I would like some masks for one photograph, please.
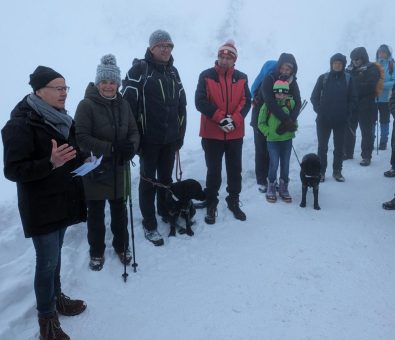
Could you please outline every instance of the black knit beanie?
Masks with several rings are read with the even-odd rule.
[[[34,92],[44,87],[51,81],[57,78],[64,78],[62,75],[55,71],[51,68],[44,66],[38,66],[30,76],[30,80],[29,83],[33,89]]]

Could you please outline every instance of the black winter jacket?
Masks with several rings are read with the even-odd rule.
[[[177,70],[173,65],[173,60],[172,56],[167,65],[156,63],[151,52],[147,49],[144,61],[137,61],[128,72],[122,83],[122,88],[121,92],[123,96],[129,103],[138,124],[141,136],[141,143],[143,148],[145,143],[154,144],[167,144],[179,141],[181,145],[185,134],[186,124],[186,97],[184,89]]]
[[[317,114],[317,121],[330,126],[335,126],[345,124],[350,116],[356,109],[358,99],[353,78],[350,77],[348,85],[347,84],[345,73],[344,71],[337,72],[333,71],[320,75],[313,90],[311,97],[311,102],[313,106],[314,110]],[[326,77],[325,83],[324,85],[324,80]]]
[[[11,114],[11,118],[1,130],[4,148],[4,173],[6,178],[17,183],[18,205],[24,231],[26,238],[50,233],[54,231],[86,220],[86,209],[81,178],[72,176],[71,172],[81,164],[81,159],[76,158],[53,170],[50,161],[52,146],[51,139],[55,139],[59,146],[65,143],[76,147],[74,124],[70,130],[69,139],[67,140],[50,126],[44,123],[42,118],[27,104],[27,95],[14,109]]]

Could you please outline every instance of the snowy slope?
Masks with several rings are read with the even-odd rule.
[[[321,212],[313,210],[311,191],[305,210],[298,206],[301,196],[298,164],[295,155],[291,156],[290,191],[294,199],[292,204],[283,203],[269,204],[257,190],[254,175],[254,153],[251,129],[247,125],[243,153],[243,189],[241,198],[247,217],[247,222],[236,221],[226,207],[224,187],[221,191],[217,223],[211,226],[204,224],[204,211],[197,212],[194,238],[165,239],[165,247],[155,248],[144,239],[137,197],[138,167],[133,168],[133,206],[138,272],[130,273],[126,284],[122,279],[123,268],[111,247],[111,231],[106,234],[106,263],[101,273],[88,270],[88,248],[85,223],[69,228],[65,239],[62,262],[62,283],[65,294],[87,300],[88,308],[82,315],[69,318],[61,317],[62,326],[72,339],[94,340],[129,339],[149,340],[170,339],[226,339],[305,340],[309,339],[390,340],[395,336],[395,296],[392,289],[395,276],[395,237],[393,212],[381,209],[381,203],[391,198],[395,190],[395,179],[384,178],[382,174],[389,166],[390,151],[374,154],[372,165],[366,168],[359,166],[359,138],[355,153],[356,159],[344,163],[345,183],[337,183],[330,176],[320,187]],[[392,1],[383,1],[379,7],[366,1],[343,3],[337,0],[329,3],[319,1],[308,6],[308,1],[286,1],[270,9],[273,15],[267,16],[268,6],[257,1],[234,0],[188,4],[177,0],[166,6],[156,0],[137,4],[124,1],[87,1],[76,6],[74,0],[64,5],[45,0],[39,2],[46,11],[44,15],[36,3],[25,1],[8,3],[1,15],[0,25],[5,47],[1,60],[6,66],[0,88],[2,95],[0,124],[4,124],[12,107],[30,90],[27,77],[38,64],[51,66],[66,76],[68,84],[72,87],[67,105],[72,115],[88,82],[94,78],[96,67],[102,54],[113,52],[124,74],[134,57],[143,55],[150,32],[158,28],[168,29],[175,42],[174,56],[187,93],[189,118],[186,143],[181,153],[184,178],[194,178],[205,184],[205,164],[198,136],[199,116],[194,107],[194,92],[199,72],[213,64],[217,47],[229,37],[234,37],[239,51],[238,67],[248,74],[252,83],[264,60],[277,57],[283,51],[295,53],[299,66],[299,82],[303,98],[308,99],[317,76],[328,69],[329,56],[339,51],[347,55],[353,47],[365,45],[371,57],[382,42],[395,46],[388,28],[395,6]],[[31,240],[24,239],[18,214],[14,184],[0,177],[0,340],[38,339],[33,286],[35,255]],[[300,160],[307,152],[315,152],[317,143],[312,109],[309,104],[300,119],[300,128],[293,144]],[[40,32],[39,38],[29,36],[34,19],[33,31]],[[168,226],[160,223],[160,231],[167,235]],[[331,145],[328,155],[331,165],[333,149]],[[284,13],[289,13],[283,26]]]

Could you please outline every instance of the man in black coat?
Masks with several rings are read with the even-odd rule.
[[[57,312],[64,315],[77,315],[85,310],[86,304],[80,300],[72,300],[61,292],[60,276],[61,258],[61,250],[66,227],[86,220],[86,207],[84,201],[81,179],[72,177],[71,171],[80,165],[75,141],[74,124],[72,119],[64,108],[68,90],[62,75],[50,68],[39,65],[30,76],[30,83],[34,92],[24,97],[16,106],[12,112],[11,117],[2,130],[2,136],[4,148],[4,173],[6,178],[17,183],[18,205],[25,236],[32,239],[36,253],[36,268],[34,286],[36,297],[41,339],[70,339],[60,328]]]
[[[334,150],[333,153],[333,176],[337,182],[344,182],[344,178],[341,172],[343,159],[343,149],[345,129],[347,121],[356,107],[357,101],[357,96],[354,81],[349,74],[345,74],[346,58],[343,54],[337,53],[330,58],[330,72],[320,75],[314,88],[311,96],[311,100],[314,110],[317,114],[316,123],[318,143],[318,155],[321,161],[321,181],[325,180],[325,173],[327,166],[327,160],[328,144],[331,133],[333,131]]]
[[[163,239],[157,230],[157,221],[155,213],[155,196],[157,193],[157,207],[158,213],[167,222],[168,214],[165,203],[166,190],[153,184],[156,180],[165,187],[171,183],[175,157],[175,152],[182,147],[186,128],[186,96],[177,70],[173,65],[173,58],[171,54],[174,45],[168,32],[161,30],[157,30],[152,33],[149,39],[149,43],[144,60],[136,62],[128,72],[123,82],[122,94],[131,106],[134,115],[139,126],[141,138],[140,147],[140,167],[139,202],[142,215],[145,237],[156,246],[164,245]]]
[[[360,163],[361,166],[369,166],[371,162],[374,140],[374,126],[377,114],[377,105],[375,101],[377,84],[380,79],[380,71],[374,63],[369,62],[369,58],[365,47],[357,47],[350,53],[351,63],[347,69],[351,76],[355,81],[358,97],[358,108],[353,113],[349,121],[345,134],[344,154],[342,159],[352,159],[353,157],[356,139],[356,130],[359,124],[361,131],[361,154],[362,160]]]

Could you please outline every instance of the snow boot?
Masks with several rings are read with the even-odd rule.
[[[282,179],[280,179],[279,191],[279,195],[283,200],[284,201],[288,203],[292,202],[292,198],[289,193],[288,188],[288,183],[287,183]]]
[[[361,166],[369,166],[371,164],[371,160],[369,159],[362,159],[360,163]]]
[[[230,195],[225,198],[228,206],[228,208],[233,214],[235,218],[241,221],[245,221],[246,219],[246,215],[240,208],[239,196],[230,196]]]
[[[216,220],[217,212],[217,204],[213,203],[209,202],[211,203],[207,203],[207,207],[205,219],[205,223],[210,224],[215,224]]]
[[[146,239],[148,240],[156,246],[160,246],[164,245],[164,241],[162,237],[159,232],[155,229],[156,230],[148,230],[144,228],[144,234]]]
[[[394,198],[390,201],[386,202],[382,204],[382,207],[387,210],[395,210],[395,198]]]
[[[91,256],[90,259],[89,266],[91,270],[96,271],[100,271],[103,267],[105,260],[104,255],[102,256],[97,257]]]
[[[131,253],[129,249],[127,249],[125,253],[123,251],[119,252],[116,252],[122,264],[124,264],[129,265],[132,259],[132,257]]]
[[[39,317],[38,320],[39,325],[40,329],[40,340],[69,340],[70,338],[62,329],[59,321],[56,312],[53,313],[48,316],[44,317]]]
[[[391,167],[391,169],[387,170],[389,171],[384,172],[384,176],[387,177],[395,177],[395,169]]]
[[[334,170],[333,173],[333,178],[338,182],[344,182],[345,180],[345,179],[342,174],[341,171],[342,170]]]
[[[325,182],[325,173],[320,173],[320,182]]]
[[[58,313],[62,315],[69,316],[73,316],[81,314],[86,308],[87,306],[85,302],[81,300],[77,299],[74,300],[62,293],[56,298],[56,308]]]
[[[274,183],[270,183],[269,181],[266,194],[266,199],[268,202],[273,203],[277,201],[276,186],[276,181],[272,182]]]

